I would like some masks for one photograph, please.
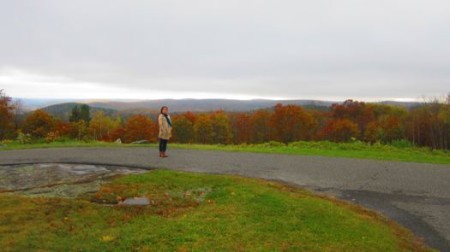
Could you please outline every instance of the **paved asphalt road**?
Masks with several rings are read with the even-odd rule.
[[[55,149],[41,149],[0,151],[0,165],[27,163],[45,163],[49,162],[70,163],[105,164],[147,168],[164,168],[187,171],[228,174],[235,174],[287,182],[322,193],[357,203],[380,212],[402,224],[419,236],[424,238],[427,244],[442,251],[450,251],[450,166],[413,163],[379,161],[355,159],[289,155],[187,150],[170,150],[170,158],[160,159],[156,149],[152,148],[57,148]]]

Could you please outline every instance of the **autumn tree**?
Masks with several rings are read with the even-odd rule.
[[[89,125],[89,133],[92,137],[94,140],[111,141],[111,136],[112,132],[121,126],[121,121],[120,117],[113,119],[105,115],[106,114],[102,111],[97,111],[93,116],[91,121]]]
[[[173,117],[173,141],[179,142],[182,143],[192,143],[194,140],[194,122],[195,120],[191,113],[187,113],[183,114],[177,115]]]
[[[14,130],[15,132],[19,131],[23,123],[25,118],[25,114],[24,107],[22,100],[18,99],[15,99],[13,102],[12,106],[13,108],[13,120]]]
[[[11,103],[12,99],[4,94],[2,89],[1,91],[0,89],[0,140],[2,140],[11,137],[14,131],[13,116],[13,112],[15,108]]]
[[[331,116],[333,120],[337,120],[346,119],[351,121],[357,124],[359,132],[365,132],[366,126],[371,122],[375,121],[376,118],[373,109],[373,105],[367,104],[363,102],[354,101],[350,99],[341,104],[333,104],[331,107]]]
[[[383,117],[378,120],[379,122],[379,126],[382,130],[381,141],[385,143],[390,143],[393,141],[397,140],[404,139],[404,127],[401,122],[399,117],[391,115],[386,115],[388,116]]]
[[[326,139],[337,142],[347,142],[351,140],[353,138],[357,139],[359,137],[360,133],[358,125],[354,122],[348,119],[339,119],[335,120],[330,120],[326,126],[324,127],[323,132]]]
[[[203,114],[198,116],[194,125],[194,137],[195,141],[199,143],[206,144],[212,143],[212,140],[213,128],[210,116],[207,115],[207,114]]]
[[[326,125],[330,117],[330,115],[329,111],[319,110],[312,110],[310,111],[309,111],[311,115],[314,119],[314,128],[311,129],[312,133],[311,132],[312,136],[310,140],[316,141],[318,140],[322,140],[326,139],[321,133],[321,129],[323,129]]]
[[[124,138],[125,134],[125,130],[124,126],[120,126],[120,127],[112,131],[110,137],[112,142],[113,141],[123,141],[121,140],[126,138]]]
[[[273,139],[279,141],[286,143],[302,140],[307,140],[311,139],[313,133],[312,129],[314,128],[315,123],[314,119],[311,114],[299,106],[293,105],[288,105],[284,106],[281,104],[277,104],[275,107],[274,112],[271,118],[270,123],[273,135]]]
[[[232,132],[234,140],[234,143],[238,144],[241,143],[250,143],[251,139],[251,131],[252,133],[251,124],[251,118],[249,114],[247,113],[238,113],[232,116]]]
[[[125,142],[131,142],[141,140],[156,141],[155,129],[155,125],[149,117],[142,115],[135,115],[130,117],[126,123],[124,130],[125,130],[124,139]]]
[[[212,133],[211,138],[212,136],[212,142],[215,143],[222,144],[226,144],[230,142],[232,136],[231,131],[229,119],[228,115],[224,112],[222,111],[219,111],[215,112],[210,115],[211,119]]]
[[[450,149],[450,104],[439,102],[437,99],[424,104],[411,110],[410,118],[409,137],[413,143],[423,146],[428,146],[434,149]]]
[[[78,121],[74,121],[69,123],[70,127],[70,131],[69,134],[71,138],[79,140],[89,140],[88,127],[87,122],[83,121],[85,120],[80,120]]]
[[[373,109],[376,119],[368,123],[365,128],[365,132],[361,132],[364,136],[364,140],[368,142],[375,142],[390,143],[395,140],[405,139],[405,124],[408,113],[404,108],[389,105],[379,104],[372,104]]]
[[[58,120],[57,120],[55,124],[54,130],[59,136],[64,137],[69,137],[71,136],[72,126],[71,128],[71,123],[66,122]]]
[[[365,132],[363,133],[364,135],[364,141],[370,143],[381,142],[380,138],[381,140],[383,133],[383,132],[379,125],[376,121],[374,121],[367,124]]]
[[[32,113],[25,118],[24,124],[22,128],[24,133],[27,133],[36,138],[43,138],[47,136],[50,132],[54,130],[55,123],[55,119],[49,114],[43,110],[37,110]]]
[[[271,132],[271,128],[270,121],[273,113],[270,111],[265,109],[261,109],[254,112],[250,115],[250,124],[251,130],[250,135],[251,143],[262,143],[270,141]]]

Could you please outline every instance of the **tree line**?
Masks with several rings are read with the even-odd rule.
[[[417,146],[427,146],[434,149],[450,149],[450,94],[445,101],[432,101],[410,108],[348,100],[339,104],[334,104],[327,110],[310,109],[299,106],[278,104],[272,108],[258,110],[247,112],[233,112],[217,111],[206,113],[185,112],[173,115],[173,142],[184,143],[219,144],[250,144],[274,141],[285,143],[300,141],[320,141],[325,140],[337,142],[359,141],[388,144],[397,141],[404,141]],[[63,138],[85,140],[112,141],[120,140],[127,143],[140,140],[156,141],[158,128],[155,120],[157,116],[133,115],[125,120],[121,116],[114,117],[106,116],[101,110],[91,115],[89,105],[74,106],[69,121],[60,120],[42,110],[37,110],[27,115],[23,121],[17,120],[17,104],[13,104],[11,99],[0,90],[0,140],[9,139],[16,139],[27,142],[31,139],[45,139],[50,142]]]

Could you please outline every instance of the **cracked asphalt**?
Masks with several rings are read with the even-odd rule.
[[[440,165],[356,159],[290,155],[188,150],[173,149],[169,151],[170,158],[162,159],[158,157],[158,151],[154,148],[56,148],[52,149],[6,150],[0,151],[0,165],[7,165],[29,163],[77,163],[115,165],[144,168],[162,168],[186,171],[225,174],[232,174],[281,181],[356,203],[379,212],[403,225],[411,230],[418,236],[423,238],[428,245],[442,251],[450,251],[450,165]]]

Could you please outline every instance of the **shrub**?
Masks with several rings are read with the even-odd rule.
[[[17,137],[17,141],[21,144],[27,144],[31,143],[32,137],[31,139],[31,135],[27,133],[27,134],[22,133],[24,132],[19,132]]]
[[[276,141],[271,141],[267,142],[259,145],[262,147],[285,147],[286,145],[286,144]]]
[[[60,137],[58,133],[54,131],[51,131],[53,132],[49,132],[46,136],[45,139],[47,143],[49,143],[57,141],[59,138]]]
[[[414,147],[413,143],[407,140],[403,139],[401,140],[396,140],[392,141],[391,145],[397,148],[410,148]]]

